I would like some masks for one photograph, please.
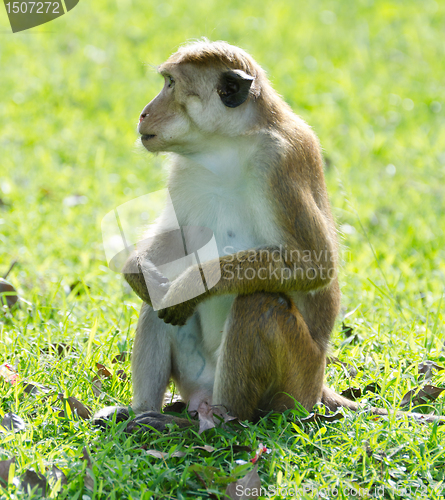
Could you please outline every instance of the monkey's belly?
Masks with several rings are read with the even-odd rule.
[[[220,347],[225,324],[230,312],[235,296],[233,295],[226,295],[214,297],[200,304],[197,309],[200,319],[204,349],[205,349],[206,353],[214,359],[216,364],[219,346]]]
[[[195,313],[184,326],[172,329],[173,351],[172,349],[173,366],[172,375],[176,385],[183,399],[190,402],[190,406],[196,409],[201,401],[211,402],[219,349],[221,342],[225,323],[230,311],[235,296],[223,296],[210,299],[199,305]]]

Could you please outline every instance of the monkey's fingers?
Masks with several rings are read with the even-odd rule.
[[[175,306],[173,306],[168,308],[159,310],[158,313],[158,317],[168,324],[172,324],[174,326],[184,326],[188,318],[181,315]]]

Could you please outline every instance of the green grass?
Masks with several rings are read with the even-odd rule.
[[[417,363],[428,359],[445,364],[443,296],[445,277],[445,107],[443,74],[445,5],[438,1],[294,1],[254,2],[198,0],[191,9],[184,0],[163,3],[129,0],[82,2],[67,15],[28,32],[11,35],[5,11],[0,6],[0,197],[5,205],[0,207],[0,276],[15,257],[19,261],[8,278],[30,304],[0,320],[0,364],[7,361],[16,365],[20,378],[43,383],[53,389],[49,396],[25,394],[22,385],[0,381],[0,418],[10,410],[25,419],[28,430],[15,434],[0,432],[0,461],[15,456],[17,477],[30,468],[44,473],[55,464],[68,475],[67,498],[208,498],[191,465],[204,477],[214,469],[213,491],[222,493],[226,476],[244,473],[234,460],[251,458],[253,453],[234,451],[234,443],[255,449],[261,441],[273,450],[258,462],[263,488],[306,487],[297,498],[334,498],[333,487],[338,489],[338,498],[357,498],[349,488],[368,490],[380,498],[442,498],[445,487],[444,428],[401,421],[375,419],[364,413],[345,413],[345,419],[334,423],[300,424],[297,412],[275,415],[257,425],[208,431],[200,436],[191,431],[137,438],[125,437],[119,425],[109,434],[102,434],[77,417],[58,418],[58,392],[77,398],[95,410],[106,404],[130,402],[130,384],[116,377],[104,380],[103,397],[95,397],[90,386],[98,363],[129,372],[129,361],[114,366],[110,361],[121,351],[130,350],[140,302],[124,285],[121,277],[108,269],[102,247],[100,223],[103,216],[118,205],[164,186],[162,158],[145,155],[135,148],[137,115],[162,85],[152,69],[186,40],[206,36],[212,40],[223,39],[247,49],[267,70],[276,89],[315,130],[330,161],[326,174],[334,212],[342,234],[343,258],[341,276],[345,322],[354,328],[355,342],[347,342],[339,321],[332,338],[332,354],[358,368],[357,378],[349,379],[337,364],[327,367],[327,382],[338,391],[377,382],[381,388],[376,395],[368,393],[361,402],[395,408],[407,391],[418,386]],[[86,463],[80,459],[86,444],[93,460],[94,494],[83,487]],[[77,349],[63,357],[39,351],[58,341],[72,343]],[[164,452],[184,451],[186,456],[161,459],[149,456],[141,443]],[[63,200],[72,195],[85,196],[83,205],[69,206]],[[430,384],[445,386],[444,371],[435,373]],[[208,443],[218,450],[210,454],[191,447]],[[444,414],[443,395],[429,409]],[[80,280],[79,295],[66,292],[68,286]],[[14,485],[0,493],[4,499],[16,494]]]

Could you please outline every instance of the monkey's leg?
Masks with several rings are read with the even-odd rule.
[[[163,397],[171,375],[171,338],[177,328],[162,322],[149,304],[143,303],[137,327],[132,356],[133,403],[132,408],[136,414],[149,411],[161,411]],[[129,418],[129,413],[126,407],[109,406],[99,410],[92,419],[96,424],[103,425],[116,414],[116,420],[121,421]]]
[[[136,414],[149,411],[161,411],[164,394],[171,376],[171,339],[177,328],[166,324],[158,318],[157,313],[148,305],[144,302],[139,318],[132,354],[132,372],[133,394],[132,408]]]
[[[215,379],[213,403],[224,405],[233,414],[241,419],[253,419],[260,415],[261,411],[281,411],[294,406],[293,397],[309,410],[320,399],[323,386],[324,366],[324,354],[312,338],[301,314],[289,297],[282,294],[255,293],[250,295],[238,296],[235,300],[225,326]]]

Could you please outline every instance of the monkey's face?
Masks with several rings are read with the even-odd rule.
[[[174,152],[182,154],[195,153],[203,150],[208,140],[217,137],[235,137],[247,132],[255,122],[255,103],[250,97],[250,88],[254,78],[239,70],[225,70],[209,67],[203,67],[190,64],[166,63],[159,68],[159,72],[164,78],[164,88],[143,110],[140,116],[138,131],[141,135],[141,142],[149,152]]]

